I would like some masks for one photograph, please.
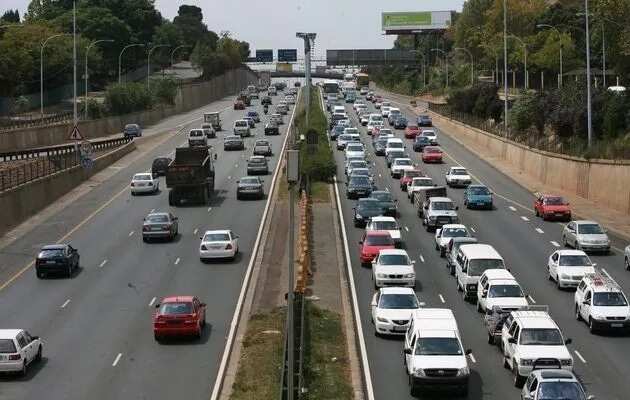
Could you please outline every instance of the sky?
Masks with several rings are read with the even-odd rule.
[[[315,55],[324,55],[326,49],[379,48],[390,48],[395,37],[382,35],[381,26],[381,11],[414,11],[453,10],[460,11],[464,0],[226,0],[155,0],[156,6],[163,16],[171,20],[177,13],[178,7],[183,4],[196,5],[203,9],[204,21],[214,32],[229,31],[238,39],[249,41],[253,57],[256,49],[303,48],[301,41],[295,37],[295,32],[317,32]],[[22,16],[31,0],[0,0],[0,11],[17,8]]]

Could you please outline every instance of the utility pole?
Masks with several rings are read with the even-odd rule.
[[[603,21],[601,22],[602,36],[602,54],[603,74],[603,85],[605,91],[607,89],[606,78],[606,58],[605,37],[605,30]]]
[[[43,82],[44,60],[44,49],[48,41],[61,36],[66,35],[66,33],[62,33],[60,34],[56,34],[51,36],[47,38],[41,43],[40,50],[40,115],[43,120],[44,116],[44,112],[43,107],[44,107],[43,102],[44,104],[43,95]]]
[[[135,44],[131,44],[124,47],[121,51],[119,55],[118,70],[118,83],[121,84],[122,82],[122,56],[126,49],[133,47],[142,47],[146,46],[143,44],[137,43]]]
[[[308,127],[309,119],[310,102],[311,84],[311,50],[314,43],[316,37],[316,33],[309,33],[297,32],[295,37],[304,39],[305,63],[305,77],[306,83],[305,82],[306,109],[306,122]]]
[[[173,69],[174,63],[174,55],[177,50],[183,48],[188,48],[193,47],[190,45],[182,45],[175,47],[172,51],[170,56],[170,60],[171,70]]]
[[[465,48],[456,47],[454,50],[458,50],[466,52],[470,57],[471,63],[471,86],[475,85],[474,84],[474,61],[472,53],[467,49]]]
[[[446,74],[446,83],[445,87],[448,88],[449,86],[449,76],[448,61],[448,57],[447,53],[443,50],[442,49],[434,48],[435,49],[431,49],[431,51],[438,52],[444,55],[444,59]]]
[[[560,40],[559,49],[559,66],[558,87],[562,87],[563,71],[563,45],[560,31],[555,27],[551,25],[547,24],[537,24],[538,29],[539,28],[549,28],[555,30]]]
[[[85,88],[84,107],[84,111],[85,115],[84,119],[87,120],[88,118],[88,78],[89,74],[88,67],[88,55],[91,48],[95,45],[102,42],[115,42],[111,39],[102,39],[94,41],[87,46],[85,56],[85,74],[84,78],[85,82]]]
[[[73,123],[76,128],[78,122],[77,101],[77,66],[76,31],[76,1],[73,1]]]
[[[506,0],[503,0],[503,14],[504,30],[503,34],[504,50],[504,122],[505,132],[506,138],[508,135],[508,88],[507,65],[507,7]]]
[[[592,113],[591,90],[591,77],[590,54],[590,42],[589,19],[589,15],[588,0],[585,0],[585,24],[586,40],[587,72],[587,121],[588,143],[588,147],[590,148],[592,144]]]
[[[151,55],[154,50],[158,48],[165,47],[170,47],[170,45],[165,44],[161,44],[152,47],[149,49],[147,59],[147,89],[150,89],[150,73],[151,75],[150,61]]]

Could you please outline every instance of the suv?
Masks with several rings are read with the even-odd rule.
[[[203,129],[191,129],[188,134],[188,143],[189,147],[202,146],[208,146],[207,137]]]
[[[492,246],[485,244],[468,244],[460,246],[455,261],[455,271],[458,290],[463,292],[464,300],[476,298],[477,294],[477,285],[480,277],[486,270],[493,269],[506,269],[503,258],[499,254]]]
[[[457,223],[459,222],[459,218],[457,214],[458,207],[454,205],[453,201],[446,197],[431,197],[423,203],[423,219],[422,223],[428,232],[439,228],[443,225]]]
[[[550,316],[544,307],[536,307],[530,306],[528,310],[513,311],[507,318],[502,328],[500,346],[502,350],[504,367],[512,371],[514,378],[514,386],[521,388],[527,377],[533,369],[534,364],[541,367],[546,367],[560,365],[562,369],[573,371],[573,359],[565,344],[571,344],[571,339],[564,339],[559,327]]]
[[[479,280],[477,292],[477,310],[480,312],[486,312],[497,306],[501,311],[506,312],[514,311],[528,306],[528,302],[520,286],[514,277],[508,270],[500,269],[489,269],[482,274]]]
[[[123,133],[125,138],[132,137],[141,137],[142,135],[142,130],[138,124],[126,124],[124,128]]]
[[[618,331],[630,328],[630,308],[627,299],[619,285],[613,279],[601,274],[586,275],[578,286],[574,295],[575,305],[575,315],[577,320],[583,320],[588,324],[591,334],[600,330]]]
[[[446,261],[446,266],[449,271],[451,275],[455,276],[455,270],[456,258],[459,251],[459,247],[465,244],[474,244],[478,243],[478,239],[471,237],[456,237],[451,239],[448,243],[446,247],[446,255],[445,253]]]
[[[216,132],[212,124],[208,123],[203,123],[201,126],[201,128],[204,132],[207,138],[216,138]]]
[[[18,329],[0,329],[0,372],[18,372],[21,376],[25,376],[27,372],[27,367],[33,362],[40,362],[42,358],[43,345],[41,339],[37,336],[31,336],[26,330]]]

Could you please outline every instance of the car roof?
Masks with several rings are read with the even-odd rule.
[[[170,297],[166,297],[160,302],[163,303],[167,303],[186,302],[192,302],[194,298],[194,296],[168,296]]]
[[[386,250],[381,250],[379,254],[382,255],[404,255],[408,256],[408,254],[406,250],[400,249],[388,249]],[[375,231],[378,232],[388,232],[386,231]]]
[[[544,369],[535,371],[536,375],[537,375],[543,379],[566,379],[576,381],[578,381],[574,374],[570,371],[559,369]]]
[[[143,176],[147,175],[152,176],[151,173],[146,172],[142,172],[140,173],[136,173],[135,172],[134,177],[139,176]]]
[[[461,224],[446,224],[442,226],[443,229],[446,228],[461,229],[459,228],[467,229],[465,225]]]
[[[417,331],[427,330],[432,331],[432,336],[438,333],[447,332],[454,335],[458,330],[457,323],[452,310],[441,308],[420,308],[422,309],[417,309],[412,312],[412,318],[415,320],[431,320],[430,324],[421,322],[414,322],[414,329]]]
[[[55,244],[53,245],[46,245],[41,248],[43,250],[48,250],[61,249],[65,249],[67,245],[65,244]]]
[[[514,276],[507,270],[505,269],[489,269],[485,271],[484,270],[483,276],[484,275],[490,280],[515,280]]]
[[[487,188],[487,186],[482,184],[472,184],[467,187],[469,188]]]
[[[372,217],[371,220],[373,222],[394,222],[397,220],[393,217],[385,216],[375,216],[377,217]]]
[[[513,311],[512,313],[515,320],[518,320],[521,327],[526,329],[529,328],[554,328],[559,329],[556,324],[548,313],[544,311],[528,311],[525,310],[521,311]]]
[[[431,197],[428,199],[432,202],[452,202],[452,200],[450,198],[446,197]]]
[[[485,244],[478,244],[468,244],[460,246],[460,250],[469,258],[492,258],[503,259],[500,255],[491,245]]]
[[[585,252],[581,250],[567,249],[562,249],[557,251],[557,253],[561,256],[565,256],[582,255],[586,255],[586,253]]]
[[[574,222],[578,225],[587,224],[591,224],[600,225],[599,223],[594,221],[588,220],[576,220],[572,222]]]
[[[376,230],[372,231],[368,231],[366,232],[366,236],[390,236],[390,234],[388,231],[382,230]]]
[[[384,287],[379,290],[381,294],[414,294],[415,296],[415,292],[412,288],[406,287]]]
[[[152,212],[148,214],[147,213],[147,217],[152,216],[167,216],[171,215],[167,212]]]
[[[453,166],[449,168],[452,170],[460,170],[458,169],[466,170],[466,168],[461,166]]]
[[[0,339],[14,339],[19,333],[23,331],[22,329],[0,329]]]

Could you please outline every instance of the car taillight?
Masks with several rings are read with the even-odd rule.
[[[8,358],[10,361],[14,361],[22,359],[21,358],[21,354],[12,354],[11,356],[10,354]]]
[[[226,250],[230,250],[232,249],[232,245],[231,244],[227,244],[225,248]]]
[[[207,249],[207,247],[205,245],[201,245],[201,250],[206,251]]]

